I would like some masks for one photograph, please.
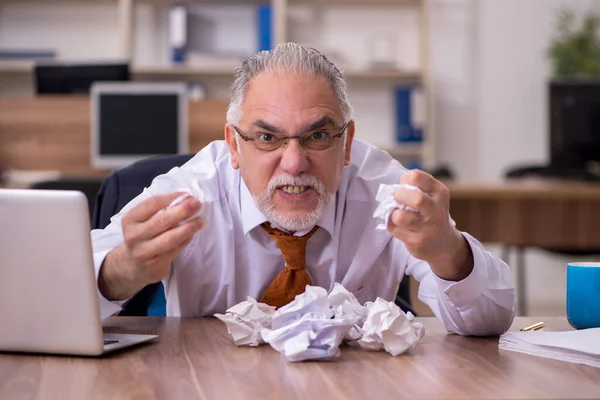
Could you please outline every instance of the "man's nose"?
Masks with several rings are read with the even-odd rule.
[[[308,169],[308,162],[305,150],[300,143],[298,138],[287,139],[287,144],[282,145],[284,149],[281,157],[280,164],[281,168],[292,176],[296,176],[304,172]]]

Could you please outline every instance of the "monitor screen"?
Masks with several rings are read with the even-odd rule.
[[[93,83],[96,82],[109,81],[113,82],[120,81],[128,81],[130,77],[129,65],[126,63],[42,63],[36,65],[34,70],[36,94],[88,94]]]
[[[101,168],[117,168],[150,156],[184,153],[188,152],[187,117],[187,99],[185,93],[185,84],[176,84],[132,83],[122,84],[95,84],[92,91],[92,165]]]
[[[550,87],[550,163],[553,167],[564,168],[578,168],[589,169],[592,163],[600,163],[600,81],[570,80],[572,81],[554,81]]]

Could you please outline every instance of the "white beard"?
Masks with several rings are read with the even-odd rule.
[[[288,232],[295,232],[308,230],[315,226],[327,209],[334,195],[326,192],[324,185],[313,176],[307,174],[296,177],[289,175],[280,175],[272,179],[267,188],[261,195],[253,196],[256,204],[258,208],[268,220],[280,228]],[[285,185],[296,186],[308,186],[316,190],[318,197],[318,201],[316,207],[311,211],[298,216],[285,215],[277,211],[273,202],[273,196],[277,188]]]

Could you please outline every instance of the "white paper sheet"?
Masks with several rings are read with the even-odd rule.
[[[508,332],[502,335],[499,340],[499,348],[505,350],[514,351],[532,355],[596,367],[600,369],[600,328],[595,328],[575,331],[555,332],[538,331],[530,332]]]

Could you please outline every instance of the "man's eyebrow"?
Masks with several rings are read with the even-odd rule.
[[[304,127],[300,133],[306,133],[322,128],[326,126],[331,125],[335,126],[335,122],[331,116],[325,115],[316,121],[308,124]],[[270,123],[260,119],[256,119],[250,126],[252,128],[256,129],[256,128],[278,134],[282,135],[285,134],[284,130],[275,126]]]
[[[263,120],[259,119],[253,122],[250,126],[252,128],[256,128],[268,131],[274,133],[281,134],[285,133],[279,128],[278,128],[271,124]]]
[[[314,122],[309,124],[302,129],[302,133],[306,133],[326,126],[331,125],[335,126],[335,123],[332,117],[326,115]]]

